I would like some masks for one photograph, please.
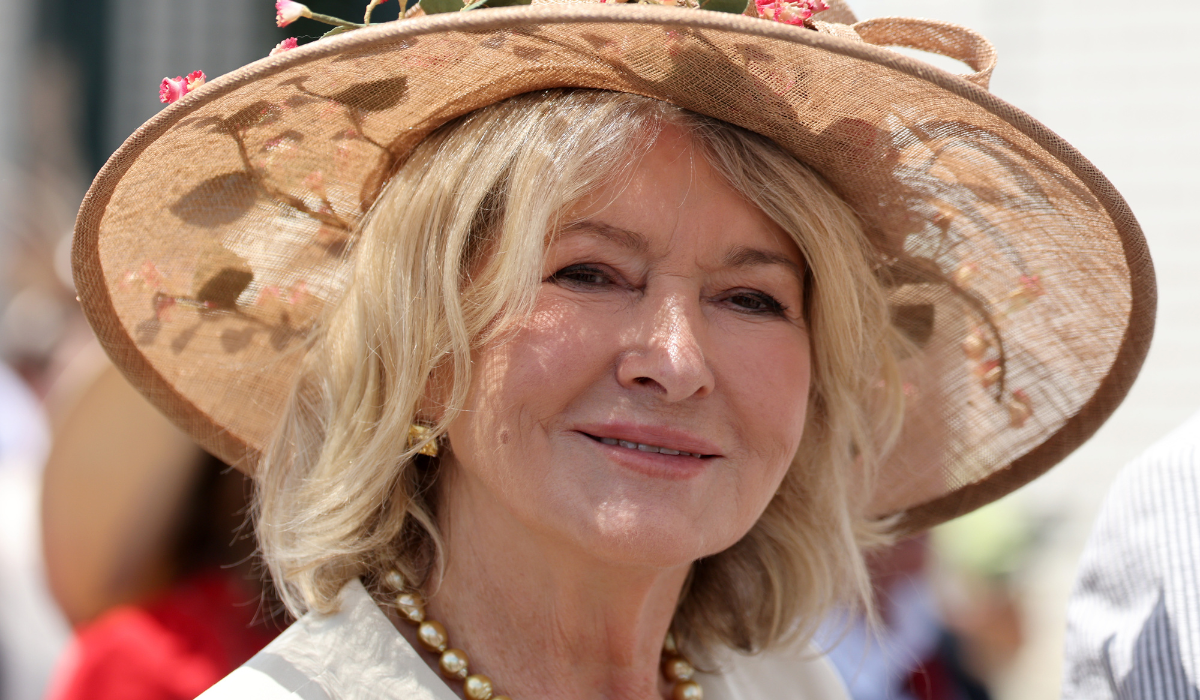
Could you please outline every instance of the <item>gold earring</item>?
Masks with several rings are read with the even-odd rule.
[[[410,449],[416,445],[423,442],[417,453],[432,457],[436,457],[439,451],[436,439],[430,439],[432,432],[431,428],[416,424],[412,424],[409,429],[407,443],[407,448]]]

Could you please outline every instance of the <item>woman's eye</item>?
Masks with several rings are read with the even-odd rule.
[[[727,302],[748,313],[781,315],[786,311],[786,307],[770,295],[760,292],[739,292],[731,293],[727,298]]]
[[[612,283],[612,275],[604,269],[594,265],[582,264],[576,264],[564,268],[555,273],[550,277],[550,281],[588,287],[602,286]]]

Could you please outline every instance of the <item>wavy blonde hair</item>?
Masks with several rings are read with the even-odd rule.
[[[396,567],[411,581],[426,581],[442,557],[436,510],[437,459],[417,455],[418,445],[407,445],[409,428],[429,394],[448,397],[433,433],[435,440],[464,404],[471,377],[470,354],[531,308],[539,285],[546,242],[574,204],[627,171],[667,124],[689,132],[698,151],[726,181],[791,235],[807,262],[806,314],[812,337],[812,377],[807,424],[798,453],[775,496],[749,534],[729,549],[696,562],[675,612],[674,629],[696,654],[723,645],[752,653],[794,636],[806,637],[835,603],[871,603],[861,547],[879,541],[885,528],[863,515],[873,474],[885,447],[897,432],[902,406],[897,360],[904,343],[891,324],[885,293],[872,272],[876,258],[853,211],[810,169],[763,136],[644,97],[592,90],[553,90],[518,96],[458,118],[426,136],[392,178],[362,229],[354,278],[311,349],[287,412],[257,474],[256,528],[266,562],[291,612],[334,610],[339,590],[353,576],[375,581],[387,568]]]

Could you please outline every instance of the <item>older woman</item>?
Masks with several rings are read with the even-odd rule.
[[[103,341],[138,386],[209,448],[256,475],[259,541],[277,586],[301,621],[205,697],[466,698],[843,698],[824,660],[805,654],[804,642],[832,604],[868,600],[861,550],[895,532],[917,530],[995,498],[1043,471],[1090,434],[1119,402],[1146,350],[1153,281],[1138,229],[1117,194],[1066,145],[980,88],[991,69],[990,46],[964,29],[914,21],[853,25],[844,6],[811,18],[818,4],[774,2],[746,8],[756,19],[692,8],[569,6],[498,9],[403,21],[299,49],[200,88],[137,133],[98,178],[81,213],[76,255],[80,295]],[[953,48],[976,69],[969,82],[862,42]],[[168,160],[192,155],[193,168],[169,169]],[[147,233],[169,217],[171,236]]]

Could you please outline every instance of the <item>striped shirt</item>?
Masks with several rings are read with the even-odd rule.
[[[1120,473],[1106,500],[1083,555],[1068,611],[1063,690],[1064,700],[1200,700],[1200,538],[1200,412],[1129,465]]]

